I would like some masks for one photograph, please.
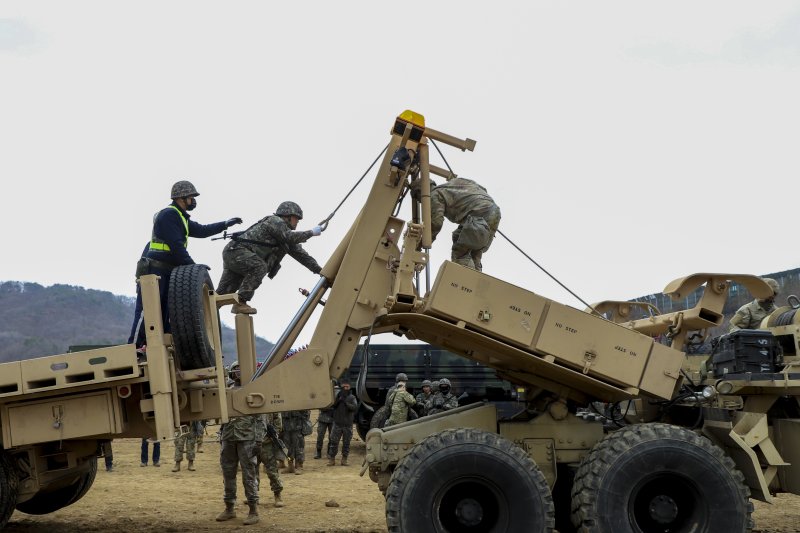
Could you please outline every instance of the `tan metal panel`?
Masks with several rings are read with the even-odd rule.
[[[115,432],[115,420],[110,390],[102,392],[66,398],[60,398],[4,407],[3,420],[8,429],[3,439],[8,437],[11,447],[76,438],[81,438],[94,435],[103,435]]]
[[[548,300],[531,292],[482,273],[451,262],[445,262],[440,269],[435,283],[427,300],[426,314],[463,321],[477,330],[485,332],[523,347],[527,347],[531,345]]]
[[[638,388],[653,342],[651,338],[603,319],[552,301],[534,349],[554,356],[558,362],[580,369],[591,376],[600,376],[606,380]]]
[[[686,358],[685,353],[662,344],[654,343],[640,386],[641,390],[659,398],[668,399],[672,398],[680,376],[680,370]]]
[[[779,419],[774,421],[774,434],[773,439],[779,452],[784,460],[791,465],[778,467],[778,475],[782,489],[793,494],[800,495],[800,419]]]
[[[60,388],[127,379],[140,376],[134,345],[122,345],[110,347],[20,361],[24,393],[37,392]]]
[[[4,397],[18,395],[23,393],[21,365],[19,361],[13,362],[0,364],[0,397]]]

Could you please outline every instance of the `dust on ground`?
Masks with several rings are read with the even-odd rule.
[[[39,517],[15,511],[5,531],[9,533],[57,533],[123,532],[166,533],[223,531],[230,532],[264,530],[275,532],[331,533],[335,532],[374,533],[386,531],[383,496],[368,476],[358,477],[365,450],[364,443],[354,435],[348,466],[326,466],[326,459],[313,460],[316,436],[307,437],[305,469],[302,475],[282,474],[284,508],[275,508],[267,477],[262,471],[259,510],[261,521],[253,526],[241,525],[248,512],[239,475],[237,518],[227,522],[215,522],[216,515],[224,509],[222,476],[219,464],[219,445],[214,439],[215,426],[209,426],[202,453],[197,455],[195,472],[188,472],[184,460],[181,472],[171,473],[174,448],[171,443],[162,444],[161,467],[140,467],[140,439],[123,439],[114,441],[114,472],[106,472],[101,458],[95,484],[79,502],[53,513]],[[756,533],[800,533],[800,496],[780,494],[773,505],[755,502]],[[335,500],[340,507],[325,507],[328,500]]]

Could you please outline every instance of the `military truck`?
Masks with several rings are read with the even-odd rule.
[[[766,297],[771,289],[754,275],[696,274],[671,282],[664,292],[678,297],[705,284],[704,295],[692,310],[663,314],[650,307],[646,318],[632,320],[630,303],[607,301],[580,311],[481,272],[445,260],[428,291],[430,232],[430,174],[451,178],[452,172],[429,163],[429,143],[473,151],[476,143],[427,127],[423,115],[405,110],[392,124],[389,143],[362,209],[323,268],[318,281],[261,366],[256,368],[252,317],[236,314],[237,354],[244,386],[226,389],[217,311],[238,301],[236,295],[216,293],[203,265],[173,269],[169,282],[171,334],[163,332],[157,275],[140,277],[147,337],[147,359],[140,358],[131,344],[0,365],[0,525],[5,525],[15,509],[44,514],[76,502],[93,484],[98,443],[109,438],[142,436],[166,441],[185,431],[189,421],[329,406],[333,401],[333,381],[347,371],[361,338],[385,331],[427,342],[495,369],[499,376],[524,389],[524,408],[512,417],[501,418],[491,404],[475,404],[368,433],[363,469],[385,494],[387,526],[390,531],[553,531],[558,517],[560,529],[607,532],[747,531],[753,528],[751,497],[770,502],[776,492],[800,493],[800,421],[797,398],[800,393],[800,373],[794,373],[799,339],[796,312],[786,311],[764,327],[784,341],[782,364],[759,372],[690,373],[683,347],[693,335],[721,322],[721,311],[731,280],[745,286],[757,297]],[[597,404],[626,405],[616,432],[600,421],[577,415]],[[315,311],[321,311],[308,348],[284,358]],[[411,183],[419,183],[420,197],[405,203]],[[410,204],[408,220],[398,216]]]

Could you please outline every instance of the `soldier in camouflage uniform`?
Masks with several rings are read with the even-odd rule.
[[[427,402],[430,398],[432,394],[432,382],[426,379],[422,381],[421,387],[422,391],[415,396],[415,401],[417,402],[413,406],[419,416],[424,416],[428,413],[425,412],[425,406]]]
[[[451,384],[448,378],[443,378],[439,380],[439,390],[431,396],[426,406],[426,412],[430,415],[449,410],[454,409],[458,407],[458,399],[451,391]]]
[[[405,390],[405,382],[401,381],[395,385],[395,390],[391,395],[390,401],[391,407],[391,413],[384,426],[389,427],[409,420],[409,410],[416,402],[415,398]]]
[[[396,374],[395,383],[392,387],[390,387],[387,393],[385,400],[385,406],[391,410],[391,404],[390,397],[392,397],[392,393],[396,390],[397,384],[401,382],[407,382],[408,378],[407,373],[401,372]]]
[[[181,470],[181,463],[185,452],[188,462],[187,469],[190,471],[195,471],[194,462],[196,456],[197,436],[202,430],[202,425],[200,421],[191,422],[187,433],[182,435],[175,440],[175,450],[174,454],[175,464],[171,472],[177,472]]]
[[[317,275],[321,270],[319,264],[302,248],[301,243],[305,242],[313,236],[319,236],[323,230],[321,226],[316,226],[310,231],[295,231],[298,221],[303,218],[302,210],[296,203],[287,201],[280,204],[275,213],[262,219],[243,232],[236,234],[223,250],[223,272],[217,288],[219,294],[238,292],[240,303],[233,306],[232,313],[256,314],[256,309],[246,304],[253,298],[255,291],[261,284],[265,275],[271,279],[277,274],[282,259],[287,253]]]
[[[779,293],[779,286],[776,280],[769,278],[762,278],[773,290],[773,295],[765,299],[755,299],[751,302],[739,308],[730,321],[729,326],[729,333],[741,329],[757,329],[765,317],[775,310],[775,298]]]
[[[234,418],[220,428],[220,463],[223,475],[225,510],[216,517],[216,521],[226,521],[236,517],[235,507],[236,499],[236,483],[237,471],[241,466],[242,474],[242,481],[249,508],[249,514],[243,523],[247,525],[256,524],[259,520],[257,506],[259,498],[258,493],[258,458],[260,454],[266,428],[262,415],[248,415]],[[240,386],[240,369],[231,370],[231,377],[234,381],[236,386]]]
[[[432,239],[434,239],[442,229],[444,218],[459,225],[452,235],[453,243],[451,253],[451,261],[479,271],[482,270],[482,254],[488,250],[500,223],[501,213],[499,208],[488,194],[486,189],[470,179],[456,177],[440,185],[431,182],[431,194],[430,198]]]
[[[328,434],[329,442],[333,424],[333,408],[326,408],[320,410],[317,422],[317,439],[314,459],[320,459],[321,457],[325,435]]]
[[[335,457],[338,451],[340,439],[342,442],[342,453],[341,466],[347,466],[355,414],[358,408],[358,400],[352,393],[349,381],[342,379],[340,382],[340,389],[332,406],[334,411],[333,415],[334,423],[329,442],[328,451],[328,466],[335,466]]]
[[[299,410],[282,413],[283,433],[283,439],[288,449],[288,460],[287,473],[302,474],[304,462],[304,449],[305,443],[304,439],[306,435],[310,435],[312,431],[312,426],[310,420],[310,410]]]
[[[283,487],[278,469],[277,461],[278,457],[285,457],[282,449],[280,449],[279,444],[275,442],[267,435],[265,430],[265,435],[263,440],[259,457],[259,462],[264,464],[264,470],[268,477],[270,482],[270,487],[274,495],[274,507],[284,507],[281,495]],[[275,428],[276,433],[280,433],[283,428],[282,421],[280,413],[270,413],[264,416],[266,424],[270,424]]]

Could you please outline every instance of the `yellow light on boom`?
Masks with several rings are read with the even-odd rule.
[[[414,112],[410,110],[406,110],[400,114],[398,118],[419,127],[424,128],[425,126],[425,120],[424,116],[418,113]]]

